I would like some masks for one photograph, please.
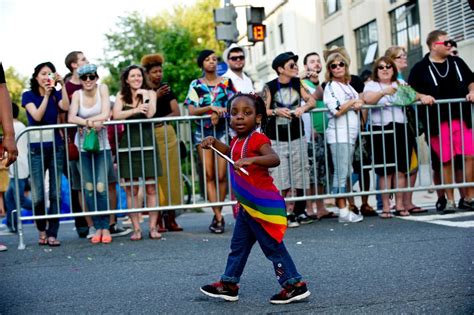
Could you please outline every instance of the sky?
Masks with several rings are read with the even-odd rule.
[[[36,64],[51,60],[60,74],[65,75],[68,71],[64,64],[64,59],[69,52],[76,50],[83,51],[90,62],[94,62],[103,57],[106,46],[105,34],[115,29],[119,16],[125,16],[131,12],[136,11],[145,16],[155,16],[164,10],[171,11],[176,4],[192,5],[196,0],[81,0],[77,1],[65,0],[0,0],[0,60],[5,68],[12,66],[23,76],[30,77]]]

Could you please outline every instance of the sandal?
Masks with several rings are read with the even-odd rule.
[[[373,207],[366,203],[365,203],[361,205],[360,210],[362,215],[365,216],[369,217],[372,216],[377,216],[377,214]]]
[[[380,218],[383,219],[390,219],[394,217],[394,215],[390,212],[383,211],[380,215]]]
[[[100,241],[104,244],[109,244],[112,242],[112,238],[111,235],[102,235],[102,240]]]
[[[132,236],[130,238],[131,241],[138,241],[142,240],[142,236],[140,228],[139,230],[137,230],[133,231]]]
[[[90,240],[91,243],[93,244],[97,244],[101,242],[102,240],[102,235],[94,235]]]
[[[38,245],[43,246],[48,245],[48,242],[47,237],[45,232],[40,232],[39,235]]]
[[[60,241],[59,241],[54,237],[48,237],[47,242],[47,244],[51,247],[57,247],[61,245]]]
[[[424,209],[420,208],[422,207],[415,206],[415,207],[409,209],[408,212],[412,214],[416,214],[428,212],[428,210]]]
[[[162,238],[162,235],[158,232],[156,228],[151,228],[149,232],[149,238],[155,240],[157,240]]]
[[[395,216],[399,216],[404,217],[410,216],[410,212],[409,214],[408,210],[403,209],[401,210],[395,210],[394,213]]]

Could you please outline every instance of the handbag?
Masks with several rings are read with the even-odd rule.
[[[414,106],[409,106],[414,103],[416,99],[416,91],[411,87],[407,85],[400,85],[397,89],[397,91],[394,95],[392,104],[401,106],[405,106],[405,113],[407,120],[408,127],[413,136],[418,136],[424,133],[424,129],[423,125],[419,119],[417,123],[417,108]]]
[[[100,148],[100,146],[98,137],[97,132],[96,130],[92,128],[88,128],[86,131],[84,138],[83,147],[84,150],[90,153],[95,153],[99,152]]]

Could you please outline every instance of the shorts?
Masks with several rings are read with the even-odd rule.
[[[412,153],[416,146],[416,139],[411,134],[406,124],[399,123],[395,123],[395,131],[393,128],[393,123],[390,123],[383,127],[384,134],[373,134],[373,147],[374,161],[376,165],[384,165],[384,167],[375,167],[374,170],[377,175],[382,176],[394,174],[397,171],[403,173],[408,173],[410,170],[410,164],[412,160]],[[372,126],[373,131],[382,131],[382,126],[377,126]],[[391,166],[386,166],[386,164],[396,164]]]
[[[309,173],[309,183],[312,184],[316,183],[322,186],[326,186],[327,180],[326,161],[330,162],[330,159],[326,159],[326,151],[324,134],[318,134],[314,138],[314,145],[312,141],[308,143],[308,151]],[[314,151],[314,157],[312,156]],[[329,162],[328,165],[329,168]]]
[[[275,186],[280,190],[285,190],[290,188],[303,189],[309,188],[309,178],[307,174],[309,173],[309,165],[307,153],[307,144],[305,138],[301,136],[301,138],[294,140],[290,142],[271,140],[273,150],[277,153],[280,158],[280,165],[277,167],[269,169],[269,173],[273,177]]]
[[[447,122],[442,122],[440,126],[440,131],[439,135],[433,136],[430,137],[430,142],[431,148],[441,162],[444,163],[450,162],[456,155],[469,156],[474,156],[474,151],[473,138],[474,136],[472,128],[468,129],[465,122],[461,122],[460,120],[453,120],[451,123]]]
[[[225,128],[222,129],[206,128],[205,127],[201,128],[201,126],[197,126],[192,136],[192,141],[194,146],[201,144],[202,140],[207,137],[209,136],[213,136],[214,137],[218,140],[224,143],[227,143]]]
[[[81,190],[81,183],[80,170],[79,172],[80,166],[80,161],[78,160],[76,161],[69,161],[70,172],[71,180],[70,179],[71,185],[71,189],[74,190]],[[113,160],[109,159],[107,159],[108,177],[108,184],[115,183],[117,182],[117,177],[116,172],[114,166]]]

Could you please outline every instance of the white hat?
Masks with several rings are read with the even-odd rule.
[[[229,47],[224,50],[222,58],[227,64],[228,62],[228,56],[231,50],[235,49],[236,48],[240,49],[244,54],[245,58],[246,56],[246,50],[242,47],[234,43],[232,43]]]

